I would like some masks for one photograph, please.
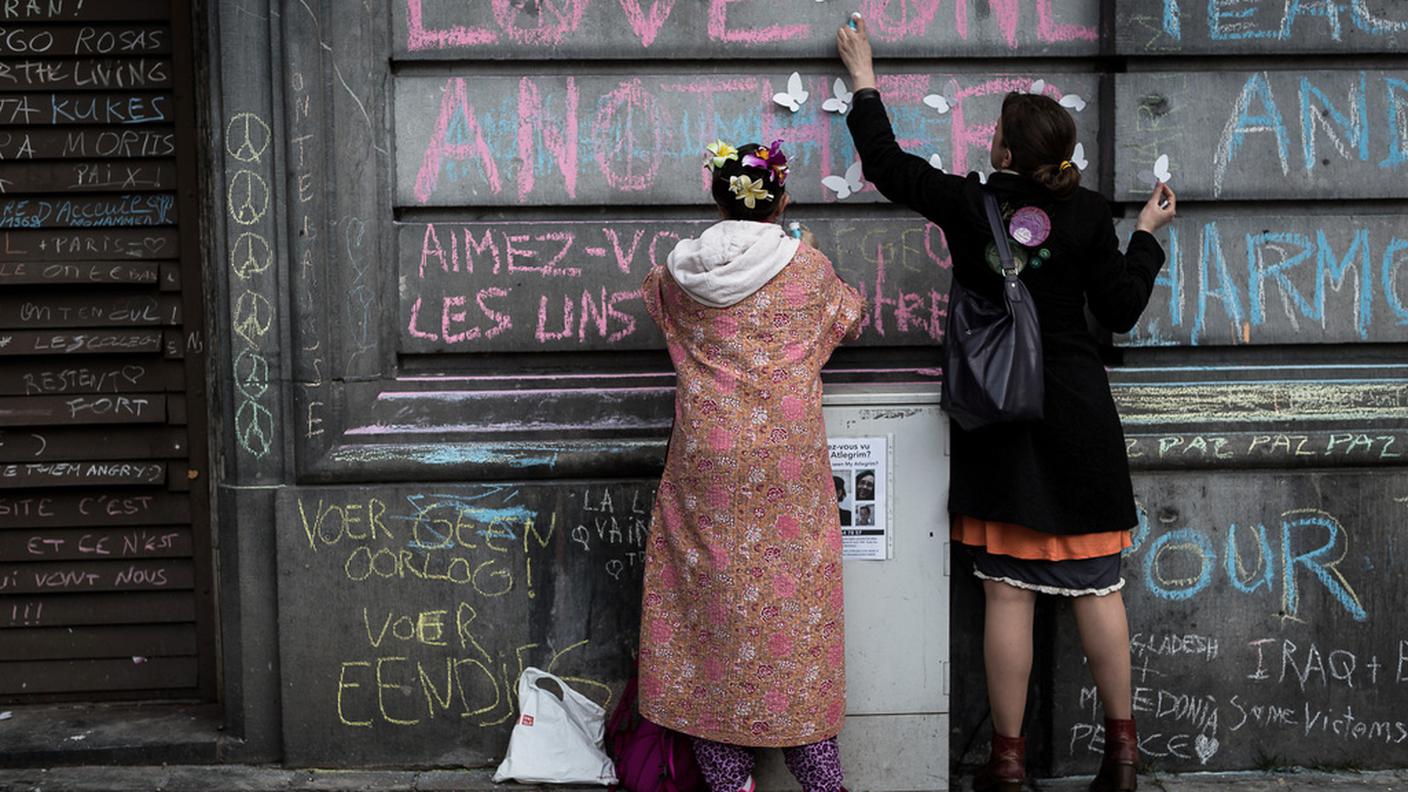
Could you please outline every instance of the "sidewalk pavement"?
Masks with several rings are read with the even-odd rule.
[[[490,770],[424,771],[291,770],[273,767],[238,765],[207,766],[101,766],[24,769],[0,769],[0,792],[408,792],[535,792],[545,788],[522,785],[493,785]],[[1329,789],[1351,792],[1408,792],[1408,769],[1394,771],[1329,773],[1310,771],[1223,774],[1211,773],[1141,776],[1140,788],[1146,792],[1296,792]],[[1030,787],[1037,792],[1084,792],[1090,777],[1038,781]],[[588,792],[602,787],[550,787],[555,792]],[[965,778],[958,789],[969,790],[970,779]]]

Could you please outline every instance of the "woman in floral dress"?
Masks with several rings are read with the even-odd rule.
[[[695,738],[696,755],[712,791],[751,789],[752,747],[782,747],[789,767],[807,792],[836,792],[842,784],[836,740],[845,712],[844,629],[840,531],[821,407],[821,368],[837,345],[858,335],[864,306],[856,291],[838,279],[828,259],[807,241],[790,238],[775,221],[787,204],[785,158],[777,145],[734,148],[718,142],[710,147],[713,195],[725,219],[676,247],[666,266],[653,269],[643,283],[644,304],[663,332],[677,376],[675,423],[647,550],[640,656],[641,713],[646,718]]]

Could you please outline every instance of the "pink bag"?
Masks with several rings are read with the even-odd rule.
[[[640,716],[637,710],[637,677],[631,677],[606,729],[609,752],[615,763],[618,785],[614,788],[632,792],[703,792],[707,789],[698,766],[689,737],[651,722]]]

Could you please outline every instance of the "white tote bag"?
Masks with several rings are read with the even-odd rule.
[[[506,756],[493,777],[494,781],[514,780],[529,783],[615,784],[617,780],[613,763],[603,750],[605,710],[552,674],[531,667],[524,670],[518,680],[519,718],[512,732]],[[540,680],[554,680],[562,693],[561,699],[553,689],[538,686]]]

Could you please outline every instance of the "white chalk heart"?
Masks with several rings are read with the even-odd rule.
[[[1200,761],[1204,766],[1217,753],[1220,748],[1220,743],[1215,737],[1203,734],[1200,734],[1195,737],[1194,744],[1194,750]]]

